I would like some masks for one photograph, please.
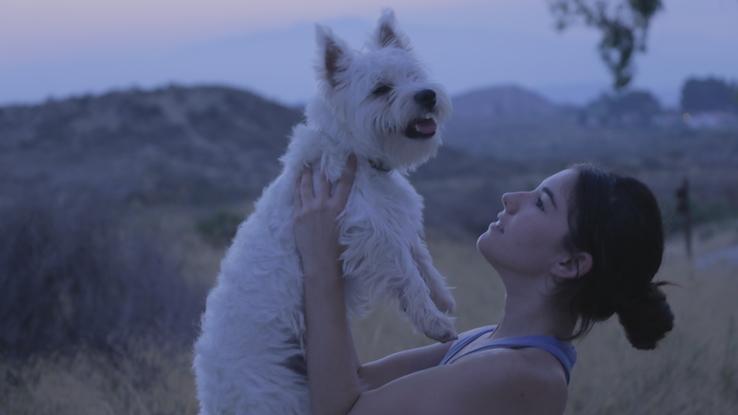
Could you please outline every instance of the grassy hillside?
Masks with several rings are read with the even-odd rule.
[[[679,287],[667,287],[667,294],[676,316],[676,326],[656,351],[638,351],[631,348],[616,321],[610,321],[595,328],[589,336],[577,344],[579,360],[573,374],[567,414],[692,414],[696,413],[729,414],[738,404],[738,310],[734,298],[738,288],[738,257],[718,254],[728,252],[725,248],[738,246],[738,220],[700,228],[697,232],[696,251],[699,267],[690,267],[684,256],[683,240],[669,240],[664,264],[657,277],[678,283]],[[188,349],[173,349],[143,338],[131,340],[130,352],[110,357],[84,348],[71,355],[53,355],[35,358],[22,363],[0,362],[0,413],[27,414],[196,414],[194,385],[190,369],[191,355]],[[431,229],[429,233],[429,244],[437,265],[449,278],[458,302],[458,328],[462,330],[497,321],[504,300],[500,284],[494,272],[474,250],[474,238],[450,239]],[[354,333],[361,360],[374,359],[405,348],[428,344],[428,340],[413,330],[392,304],[380,308],[366,319],[355,323]],[[165,220],[158,221],[161,232],[178,236],[176,250],[186,258],[184,271],[187,277],[212,281],[223,250],[203,241],[195,229],[195,218],[202,213],[167,208],[156,214]],[[711,261],[698,261],[709,256]]]
[[[262,188],[279,174],[278,156],[284,151],[291,127],[302,119],[300,111],[230,87],[169,87],[146,91],[133,90],[59,100],[31,106],[0,107],[0,228],[5,238],[0,253],[0,414],[196,414],[190,347],[206,287],[211,285],[235,226],[249,213]],[[674,192],[685,176],[690,179],[697,238],[695,267],[685,262],[681,238],[672,235],[659,277],[681,285],[666,288],[677,317],[676,328],[656,353],[632,350],[616,322],[604,324],[578,345],[580,354],[571,385],[570,414],[728,413],[738,405],[738,347],[735,296],[738,286],[738,132],[702,132],[683,129],[586,128],[576,122],[576,109],[559,107],[528,91],[506,86],[462,95],[438,156],[409,177],[425,200],[425,221],[435,262],[456,288],[459,330],[490,323],[499,316],[503,297],[497,276],[475,251],[474,240],[501,208],[502,192],[533,189],[543,178],[577,161],[592,161],[610,170],[638,177],[655,190],[668,232],[678,230]],[[399,316],[395,306],[388,303],[354,326],[360,356],[365,360],[429,342]],[[165,322],[177,322],[178,342],[161,341],[175,335],[160,328],[176,326]]]
[[[256,197],[266,183],[279,173],[277,157],[284,150],[290,130],[302,117],[300,111],[272,102],[247,91],[217,86],[182,87],[170,86],[158,89],[117,91],[95,96],[81,96],[37,105],[0,107],[0,204],[33,190],[40,193],[65,194],[88,193],[102,195],[121,204],[149,205],[163,203],[199,204],[245,197]]]

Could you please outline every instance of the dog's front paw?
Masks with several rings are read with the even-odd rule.
[[[455,300],[448,289],[444,289],[440,290],[437,290],[431,294],[431,298],[433,302],[439,310],[445,313],[449,314],[454,312],[456,308]]]
[[[457,334],[452,319],[446,316],[440,316],[435,318],[427,320],[424,325],[423,331],[426,336],[440,342],[446,342],[457,338]]]

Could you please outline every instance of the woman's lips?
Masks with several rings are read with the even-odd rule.
[[[499,220],[491,224],[490,225],[490,229],[495,230],[501,233],[504,233],[504,229],[501,224]]]

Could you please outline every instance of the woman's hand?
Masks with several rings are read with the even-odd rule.
[[[296,191],[296,204],[294,216],[294,230],[297,248],[301,259],[303,273],[307,276],[335,275],[335,270],[339,263],[339,257],[342,249],[339,243],[339,233],[337,217],[343,210],[347,202],[353,183],[357,167],[357,158],[353,154],[348,157],[348,162],[336,184],[332,186],[322,171],[314,192],[312,168],[305,167],[298,181]]]
[[[301,259],[304,281],[306,362],[312,414],[346,414],[361,394],[361,385],[358,375],[360,366],[347,320],[340,257],[339,228],[337,218],[346,205],[355,176],[357,162],[356,157],[352,155],[335,185],[331,186],[322,171],[314,190],[312,168],[305,168],[298,181],[295,207],[294,228],[297,249]]]

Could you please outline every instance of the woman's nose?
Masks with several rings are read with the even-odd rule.
[[[509,213],[512,211],[513,207],[512,198],[512,194],[510,193],[503,193],[501,198],[504,210],[508,212]]]
[[[505,210],[509,213],[513,213],[517,208],[519,197],[525,192],[506,192],[508,193],[503,193],[502,198],[502,203]]]

